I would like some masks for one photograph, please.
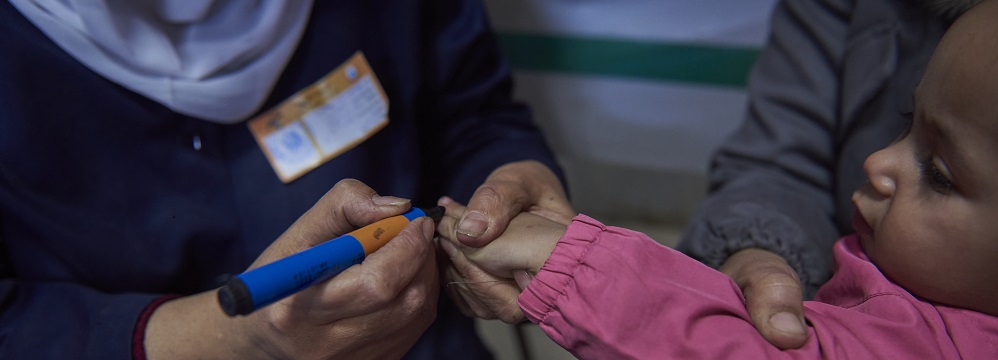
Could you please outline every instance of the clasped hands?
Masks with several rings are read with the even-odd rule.
[[[546,261],[565,232],[575,213],[560,186],[548,186],[546,194],[534,194],[530,198],[538,200],[523,209],[518,209],[506,214],[508,222],[488,226],[480,236],[469,236],[468,229],[475,230],[481,227],[461,225],[469,218],[483,218],[472,209],[489,208],[479,201],[486,199],[494,201],[491,205],[502,205],[497,195],[505,192],[491,187],[503,183],[518,184],[522,179],[506,178],[511,172],[505,174],[497,172],[476,192],[468,208],[446,197],[440,199],[437,203],[447,209],[446,215],[437,226],[437,245],[447,256],[441,256],[443,283],[448,294],[466,315],[487,319],[497,319],[511,324],[523,321],[526,317],[517,304],[517,299]],[[781,256],[766,250],[751,248],[733,253],[719,270],[734,279],[745,295],[749,312],[757,329],[770,343],[782,349],[800,348],[807,339],[802,322],[803,317],[802,284],[794,271]]]
[[[149,357],[180,358],[197,356],[253,358],[397,358],[403,356],[435,318],[437,292],[441,285],[465,314],[512,323],[522,322],[525,317],[515,300],[543,265],[575,214],[556,176],[545,165],[532,161],[510,163],[495,170],[473,196],[466,207],[447,198],[439,200],[448,213],[437,227],[436,245],[446,256],[432,252],[433,225],[426,219],[415,220],[389,244],[338,276],[243,317],[228,318],[219,310],[213,290],[169,301],[154,311],[147,327],[145,348]],[[405,212],[411,205],[408,200],[379,195],[357,180],[342,180],[257,258],[251,268],[274,261],[374,221]],[[757,289],[755,294],[746,293],[753,319],[769,319],[765,311],[753,311],[753,297],[766,305],[774,302],[763,295],[769,287],[751,277],[728,273],[744,288]],[[779,309],[802,313],[798,290],[797,300]],[[790,272],[790,290],[801,285]],[[743,274],[758,266],[738,266]],[[768,274],[767,279],[781,278]]]

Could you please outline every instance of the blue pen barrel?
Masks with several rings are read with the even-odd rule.
[[[429,216],[437,222],[443,214],[443,207],[436,207],[424,211],[415,207],[403,215],[387,218],[274,262],[233,277],[218,292],[218,301],[222,308],[229,316],[249,314],[253,311],[336,275],[352,265],[361,263],[366,255],[378,249],[401,231],[411,220],[423,216]]]
[[[317,283],[330,278],[349,267],[362,262],[365,257],[363,246],[353,236],[344,235],[314,247],[233,277],[218,293],[218,300],[224,311],[230,316],[244,315]]]
[[[352,265],[361,263],[366,256],[363,247],[357,239],[349,235],[344,235],[329,241],[325,242],[305,251],[297,253],[254,270],[237,276],[246,283],[254,285],[248,288],[255,309],[262,307],[324,280],[329,279]]]

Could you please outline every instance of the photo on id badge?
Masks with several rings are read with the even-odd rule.
[[[248,126],[281,182],[288,183],[362,142],[388,124],[388,99],[375,75],[361,52],[357,52],[344,63],[319,80],[268,111],[249,121]]]

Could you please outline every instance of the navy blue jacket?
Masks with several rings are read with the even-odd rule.
[[[381,194],[412,198],[420,206],[446,194],[465,202],[493,169],[512,160],[535,159],[557,168],[527,108],[510,100],[511,78],[478,0],[317,1],[302,41],[263,109],[268,109],[317,80],[358,51],[362,50],[390,98],[389,125],[365,142],[287,185],[280,182],[244,124],[220,125],[184,116],[96,75],[62,51],[5,1],[0,3],[0,167],[0,274],[0,358],[81,358],[122,359],[130,357],[132,335],[141,310],[162,294],[190,294],[215,288],[226,275],[240,273],[299,216],[340,179],[357,178]],[[442,296],[438,319],[408,356],[429,359],[488,357],[474,333],[472,321],[460,315]],[[200,150],[191,144],[200,137]]]

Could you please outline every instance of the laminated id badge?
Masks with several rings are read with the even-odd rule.
[[[272,109],[248,121],[249,129],[281,181],[288,183],[364,141],[388,124],[388,99],[375,75],[361,52],[357,52],[347,61],[307,88],[300,91]]]

